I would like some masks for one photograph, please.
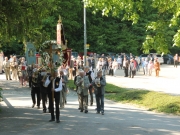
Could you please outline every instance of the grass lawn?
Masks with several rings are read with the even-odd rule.
[[[153,111],[168,113],[179,115],[180,115],[180,96],[173,96],[168,94],[152,91],[143,90],[133,89],[127,89],[112,85],[113,84],[107,84],[106,88],[106,92],[107,94],[105,96],[106,98],[117,102],[128,103],[139,105],[139,106],[148,108],[148,110]]]
[[[148,108],[148,110],[153,111],[168,113],[179,115],[180,115],[180,96],[173,96],[168,94],[152,91],[143,90],[133,89],[132,90],[130,89],[122,88],[111,84],[107,84],[105,90],[106,88],[106,92],[105,96],[106,98],[116,102],[127,103],[134,104],[139,106]],[[73,90],[75,89],[75,86],[73,80],[69,80],[68,87]]]

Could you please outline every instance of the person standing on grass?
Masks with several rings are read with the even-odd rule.
[[[105,90],[104,88],[106,84],[106,80],[105,79],[102,75],[102,71],[99,71],[97,74],[97,76],[93,82],[92,83],[93,87],[94,85],[94,89],[96,100],[97,112],[95,113],[99,114],[101,112],[102,115],[104,115],[104,98]]]
[[[158,63],[158,58],[156,58],[154,64],[155,71],[156,75],[156,77],[159,77],[160,65],[159,61]]]

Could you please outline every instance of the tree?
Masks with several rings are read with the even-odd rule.
[[[88,3],[87,3],[89,7],[94,7],[94,12],[96,12],[101,9],[103,15],[107,15],[105,16],[112,15],[120,18],[123,13],[122,21],[123,20],[130,20],[134,23],[132,24],[137,23],[137,22],[141,17],[140,15],[145,12],[148,12],[147,9],[154,12],[157,17],[156,20],[151,19],[151,21],[147,22],[146,27],[150,34],[149,36],[148,32],[145,41],[143,45],[144,52],[148,53],[150,50],[154,49],[158,52],[168,53],[169,51],[170,45],[166,38],[168,35],[167,36],[167,31],[172,31],[176,30],[171,26],[177,26],[179,25],[180,5],[179,0],[174,0],[172,3],[172,0],[127,0],[96,0],[88,0]],[[174,45],[179,46],[180,46],[180,30],[178,30],[173,39],[174,43]],[[148,5],[151,8],[147,8]]]

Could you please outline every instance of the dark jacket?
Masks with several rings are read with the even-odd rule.
[[[105,88],[104,88],[106,84],[106,81],[104,77],[101,77],[100,80],[101,87],[100,88],[101,92],[100,90],[101,95],[104,95],[105,93]],[[100,92],[98,92],[99,89],[95,83],[95,80],[97,79],[93,80],[92,84],[94,88],[94,92],[96,95]]]

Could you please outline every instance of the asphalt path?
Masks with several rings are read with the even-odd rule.
[[[146,90],[157,91],[167,93],[174,95],[180,95],[180,65],[178,68],[174,68],[174,66],[172,65],[168,65],[164,64],[162,65],[161,66],[161,70],[159,76],[160,77],[155,77],[155,71],[153,71],[152,76],[147,76],[143,74],[142,68],[137,72],[135,77],[134,78],[130,78],[124,77],[124,70],[117,70],[116,75],[116,77],[112,76],[106,76],[107,82],[115,85],[118,86],[131,89],[141,89]]]
[[[30,95],[30,89],[26,87],[19,87],[19,83],[15,81],[6,81],[4,75],[0,75],[0,87],[3,87],[4,91],[3,90],[4,101],[0,103],[1,110],[0,117],[0,135],[10,135],[14,134],[19,135],[58,135],[56,134],[65,135],[130,135],[180,135],[180,116],[167,115],[162,113],[157,113],[149,111],[145,109],[135,107],[135,106],[113,102],[109,100],[105,100],[105,115],[96,114],[95,107],[96,109],[95,103],[93,106],[89,106],[89,110],[88,114],[83,113],[79,112],[78,107],[77,95],[72,91],[69,92],[67,98],[67,104],[64,109],[61,109],[60,123],[52,122],[47,122],[50,118],[50,113],[42,113],[42,109],[31,108],[32,103]],[[143,84],[143,80],[145,80],[149,83],[145,84],[148,88],[150,84],[151,86],[150,80],[162,82],[158,85],[166,84],[163,80],[170,80],[174,78],[175,83],[176,81],[179,69],[175,69],[171,67],[162,66],[160,76],[159,78],[151,77],[147,76],[143,76],[141,72],[137,73],[137,75],[134,79],[130,78],[124,78],[121,74],[124,72],[120,70],[118,72],[119,76],[115,77],[111,77],[107,76],[107,82],[111,82],[124,87],[135,88],[146,86]],[[134,81],[139,84],[135,85]],[[162,90],[165,86],[161,86]],[[175,92],[172,94],[179,94]],[[168,73],[170,69],[171,73]],[[154,89],[159,87],[153,87]]]

